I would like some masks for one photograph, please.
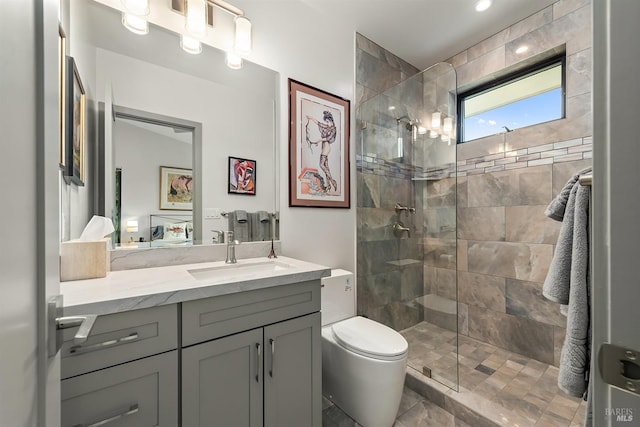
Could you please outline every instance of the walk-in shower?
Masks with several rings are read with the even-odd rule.
[[[454,389],[458,389],[458,327],[464,328],[464,313],[458,313],[457,292],[456,205],[456,75],[452,65],[441,63],[411,77],[362,104],[357,112],[359,137],[357,156],[358,227],[357,232],[358,313],[385,324],[403,333],[410,343],[408,363],[410,367]]]

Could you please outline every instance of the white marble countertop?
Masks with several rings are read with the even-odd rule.
[[[117,271],[112,271],[104,278],[62,282],[60,288],[64,301],[64,315],[89,314],[101,315],[182,302],[198,299],[319,279],[331,274],[328,267],[286,257],[280,256],[276,259],[260,258],[240,259],[237,264],[226,265],[223,261]],[[201,278],[196,279],[190,271]]]

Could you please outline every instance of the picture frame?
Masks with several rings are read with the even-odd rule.
[[[67,114],[66,109],[66,71],[67,67],[66,50],[66,34],[61,24],[58,25],[58,58],[59,110],[59,169],[66,172],[66,118]]]
[[[159,209],[164,210],[192,210],[193,206],[193,176],[192,169],[166,166],[160,166],[159,197]]]
[[[289,140],[289,207],[313,207],[350,208],[350,101],[289,78],[289,117],[290,121]]]
[[[66,175],[71,181],[79,186],[84,186],[85,176],[85,126],[86,116],[85,91],[74,59],[70,56],[67,57],[66,116],[66,135],[65,158]]]
[[[256,176],[257,162],[254,160],[230,156],[228,158],[228,193],[231,194],[256,195]]]

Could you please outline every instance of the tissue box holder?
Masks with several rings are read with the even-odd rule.
[[[60,281],[66,281],[79,280],[106,277],[110,264],[108,246],[110,239],[106,238],[99,241],[69,241],[61,243],[61,252]]]

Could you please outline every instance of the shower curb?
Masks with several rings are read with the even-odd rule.
[[[414,391],[438,406],[442,408],[464,422],[474,427],[502,427],[503,424],[490,419],[480,412],[480,408],[476,409],[463,401],[464,395],[469,393],[455,391],[441,384],[430,378],[426,377],[416,370],[407,366],[405,381],[405,386]],[[484,406],[476,397],[474,406]]]

